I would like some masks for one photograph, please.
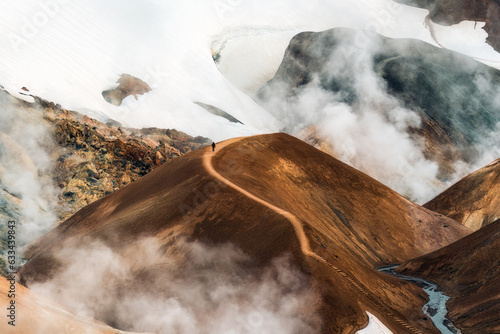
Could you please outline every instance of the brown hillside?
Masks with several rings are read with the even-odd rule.
[[[500,217],[500,158],[492,163],[467,176],[423,206],[429,209],[442,214],[460,222],[464,225],[475,231],[491,223]]]
[[[456,222],[411,203],[373,179],[293,137],[283,134],[274,134],[229,141],[218,144],[215,154],[207,147],[173,160],[120,190],[84,208],[32,246],[27,255],[31,259],[21,270],[22,281],[28,285],[49,280],[64,269],[64,264],[55,257],[70,243],[85,243],[89,240],[100,240],[131,262],[139,261],[134,250],[140,238],[153,237],[160,245],[156,255],[160,258],[136,274],[131,281],[164,276],[161,263],[179,259],[179,268],[185,268],[180,240],[200,241],[210,246],[231,242],[253,259],[246,269],[256,272],[269,265],[273,259],[285,253],[291,254],[292,262],[312,280],[314,288],[320,296],[314,307],[322,319],[322,333],[352,333],[366,325],[365,311],[369,310],[396,332],[433,333],[438,332],[421,311],[426,294],[417,287],[377,272],[374,268],[379,265],[405,261],[447,245],[468,234],[469,230]],[[162,284],[141,284],[141,290],[159,295],[163,293]],[[116,322],[111,316],[98,319],[112,324]],[[156,282],[164,280],[147,279]]]
[[[500,220],[497,221],[462,239],[444,248],[432,253],[410,261],[397,269],[401,273],[418,276],[436,282],[446,289],[447,293],[452,297],[448,303],[449,313],[454,323],[463,329],[463,333],[500,333],[500,325]]]

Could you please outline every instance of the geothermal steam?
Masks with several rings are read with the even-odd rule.
[[[43,118],[35,109],[18,108],[9,96],[0,93],[0,197],[9,208],[5,214],[11,219],[16,220],[18,230],[16,236],[18,246],[23,246],[39,237],[55,224],[57,219],[54,210],[57,200],[56,191],[52,184],[51,172],[52,164],[51,158],[52,140],[48,127],[44,126]]]
[[[250,270],[251,259],[235,247],[227,245],[209,247],[199,243],[179,242],[167,257],[162,254],[161,248],[154,239],[146,239],[135,244],[130,254],[118,254],[100,242],[88,240],[80,244],[72,243],[56,254],[65,269],[59,272],[49,281],[30,285],[31,289],[61,303],[79,315],[98,319],[123,330],[141,332],[195,334],[204,333],[254,333],[265,334],[318,333],[321,322],[315,312],[316,293],[306,277],[291,264],[287,256],[275,259],[270,266],[256,274],[254,270]]]

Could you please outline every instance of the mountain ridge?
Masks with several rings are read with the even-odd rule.
[[[460,222],[475,231],[492,223],[500,217],[500,159],[498,159],[468,175],[424,205],[424,207],[447,216]]]

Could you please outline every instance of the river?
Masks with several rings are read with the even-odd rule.
[[[393,265],[380,268],[379,271],[389,274],[412,283],[422,288],[429,296],[429,302],[423,306],[422,310],[433,322],[437,329],[444,334],[461,334],[460,330],[456,328],[452,322],[446,316],[448,312],[446,304],[450,297],[446,296],[441,290],[438,285],[420,278],[402,275],[394,271],[399,265]]]

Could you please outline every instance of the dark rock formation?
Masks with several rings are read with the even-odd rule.
[[[233,123],[237,123],[244,124],[230,114],[214,106],[207,104],[206,104],[199,102],[195,102],[195,103],[209,112],[214,115],[222,117],[228,120]]]
[[[465,20],[486,22],[484,29],[488,34],[487,42],[496,50],[500,51],[500,0],[396,0],[400,3],[427,9],[430,11],[430,18],[436,23],[444,25],[453,25]]]

